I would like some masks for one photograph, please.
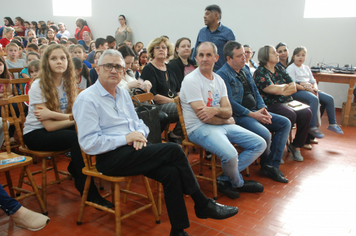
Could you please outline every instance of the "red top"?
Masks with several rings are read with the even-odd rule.
[[[9,41],[5,36],[4,38],[0,39],[0,43],[2,46],[4,51],[5,51],[6,45],[10,43],[10,39]]]
[[[88,26],[84,26],[80,32],[78,37],[79,28],[77,26],[75,33],[75,35],[74,35],[77,40],[81,40],[83,39],[82,36],[83,32],[88,31],[90,34],[91,32]]]

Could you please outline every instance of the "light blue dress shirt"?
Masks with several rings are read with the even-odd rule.
[[[95,155],[107,152],[115,149],[121,146],[127,145],[126,139],[126,135],[134,131],[143,133],[146,138],[150,130],[136,114],[131,98],[128,92],[122,88],[116,87],[116,100],[102,85],[98,79],[96,83],[79,94],[73,106],[73,115],[78,127],[78,137],[79,143],[83,151],[91,155]]]

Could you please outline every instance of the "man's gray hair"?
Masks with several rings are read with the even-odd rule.
[[[197,54],[198,56],[200,46],[203,45],[210,45],[214,48],[213,49],[215,56],[218,55],[218,50],[215,44],[209,41],[207,41],[200,43],[197,47]]]
[[[122,55],[119,51],[112,49],[108,49],[106,50],[105,50],[103,54],[100,57],[98,63],[98,65],[101,65],[102,63],[103,58],[108,55],[115,56],[117,56],[121,58],[123,62],[124,60]]]

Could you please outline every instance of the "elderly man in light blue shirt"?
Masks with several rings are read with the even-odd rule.
[[[172,226],[170,235],[174,236],[187,235],[184,229],[189,227],[189,221],[183,194],[190,195],[195,203],[195,213],[198,218],[224,219],[237,214],[239,208],[221,205],[206,197],[201,191],[187,159],[182,149],[179,145],[172,143],[149,144],[146,139],[149,132],[148,127],[140,120],[135,112],[133,104],[127,91],[117,86],[124,75],[124,61],[120,52],[111,49],[104,52],[99,60],[97,70],[99,77],[95,84],[82,92],[77,98],[73,107],[73,114],[78,126],[78,137],[81,148],[88,154],[97,155],[96,166],[101,173],[112,176],[128,176],[141,174],[161,182],[163,186],[168,215]]]

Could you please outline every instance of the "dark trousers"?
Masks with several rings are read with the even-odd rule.
[[[80,192],[82,196],[83,192],[86,179],[86,175],[82,174],[82,169],[85,165],[82,157],[80,148],[76,132],[74,126],[66,129],[63,129],[49,132],[44,128],[35,130],[31,132],[24,135],[24,141],[28,148],[32,150],[43,151],[59,151],[64,150],[70,148],[71,154],[71,161],[68,167],[69,172],[71,173],[74,179],[76,189]],[[99,193],[93,181],[92,181],[89,192],[88,199],[91,200],[99,196]]]
[[[189,221],[185,204],[183,194],[190,195],[199,190],[199,186],[186,157],[182,149],[179,145],[172,143],[160,143],[158,144],[149,144],[140,150],[136,151],[132,146],[126,145],[106,153],[97,155],[96,166],[101,173],[112,176],[125,176],[138,175],[142,174],[146,176],[162,183],[164,190],[165,199],[169,217],[172,227],[179,229],[189,228]]]
[[[295,111],[289,107],[286,106],[281,103],[275,103],[273,104],[268,106],[268,111],[274,113],[287,117],[290,121],[291,122],[291,126],[292,128],[296,122],[297,126],[297,129],[295,137],[293,141],[293,145],[296,147],[303,147],[306,142],[310,125],[312,114],[311,110],[309,108],[300,110],[299,111]]]

